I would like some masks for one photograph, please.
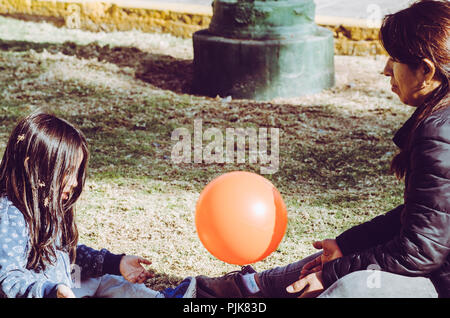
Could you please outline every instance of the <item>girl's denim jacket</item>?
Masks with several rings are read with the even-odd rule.
[[[105,249],[95,250],[84,245],[77,245],[75,265],[70,263],[69,254],[65,251],[56,249],[56,258],[52,264],[47,265],[45,270],[41,271],[26,269],[29,250],[29,237],[28,228],[23,215],[4,195],[0,200],[0,298],[5,297],[11,298],[24,297],[56,297],[56,288],[58,284],[63,284],[73,289],[79,287],[83,280],[92,277],[97,277],[107,274],[120,275],[119,265],[122,255],[115,255]]]

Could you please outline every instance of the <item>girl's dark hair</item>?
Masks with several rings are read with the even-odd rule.
[[[32,114],[21,120],[11,133],[0,167],[0,196],[6,196],[23,214],[29,230],[29,249],[27,269],[44,270],[47,264],[51,264],[55,261],[56,253],[55,248],[68,252],[72,261],[74,261],[78,236],[78,232],[74,219],[74,206],[82,191],[84,185],[89,154],[85,138],[80,131],[67,122],[52,115],[40,112]],[[62,195],[68,181],[68,177],[72,175],[77,174],[77,185],[68,199],[63,201]],[[83,157],[80,168],[76,171],[76,166],[80,159],[80,153]]]
[[[430,0],[423,0],[413,4],[408,8],[393,14],[387,15],[383,21],[380,32],[380,41],[388,53],[394,60],[407,65],[412,69],[417,69],[426,58],[432,61],[436,68],[435,78],[443,83],[434,91],[430,95],[423,104],[419,106],[415,114],[411,130],[406,140],[405,145],[394,158],[391,164],[391,171],[400,179],[405,177],[408,167],[413,133],[423,120],[439,109],[448,106],[441,101],[448,96],[450,71],[450,3],[446,0],[442,1]]]

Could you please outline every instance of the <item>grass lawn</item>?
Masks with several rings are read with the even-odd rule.
[[[286,234],[277,251],[264,260],[254,264],[258,271],[296,261],[313,252],[312,241],[336,236],[344,230],[389,210],[402,202],[403,184],[389,173],[389,162],[397,151],[391,137],[412,112],[412,108],[403,105],[390,90],[389,79],[380,75],[387,57],[335,57],[337,83],[334,88],[312,96],[263,102],[202,97],[189,94],[189,84],[192,77],[192,41],[166,35],[137,32],[93,33],[76,30],[58,29],[49,24],[21,21],[0,16],[0,154],[4,149],[9,133],[19,118],[38,108],[47,110],[72,122],[84,132],[90,145],[91,159],[87,185],[78,205],[77,216],[81,242],[95,248],[106,248],[113,252],[141,255],[151,260],[156,276],[146,284],[155,289],[173,285],[186,276],[202,274],[216,276],[238,268],[215,259],[198,240],[194,222],[195,204],[201,190],[214,177],[233,170],[259,171],[259,164],[174,164],[171,159],[172,146],[171,134],[174,129],[183,127],[193,131],[195,119],[203,119],[203,130],[213,127],[225,132],[226,128],[275,127],[280,129],[280,165],[277,173],[265,176],[279,189],[287,205],[289,222]]]

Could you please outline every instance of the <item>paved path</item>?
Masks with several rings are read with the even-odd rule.
[[[395,12],[406,7],[415,0],[315,0],[316,6],[316,15],[322,16],[341,17],[359,19],[374,19],[378,16],[382,17],[386,14]],[[213,0],[143,0],[146,2],[164,2],[190,4],[210,6]]]

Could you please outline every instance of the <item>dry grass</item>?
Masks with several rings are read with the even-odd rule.
[[[289,221],[287,232],[278,250],[254,266],[259,270],[296,261],[312,252],[311,241],[334,236],[349,227],[390,209],[402,201],[402,184],[388,174],[389,163],[396,150],[390,138],[411,113],[390,91],[389,80],[380,75],[386,57],[375,58],[336,56],[337,85],[332,89],[313,96],[264,102],[214,99],[189,94],[189,85],[192,73],[192,42],[167,36],[135,32],[103,34],[53,28],[48,24],[25,22],[0,17],[0,152],[4,147],[8,135],[18,118],[39,107],[43,107],[71,121],[84,131],[88,139],[92,156],[87,186],[78,206],[78,219],[81,241],[95,248],[107,248],[114,252],[142,255],[153,262],[151,267],[158,275],[147,284],[156,289],[175,284],[187,275],[220,275],[237,267],[217,260],[206,251],[197,238],[194,221],[195,203],[202,188],[214,177],[225,172],[239,169],[259,172],[259,166],[247,164],[189,164],[175,165],[169,160],[173,143],[169,137],[174,128],[185,127],[192,131],[194,118],[202,118],[204,128],[215,127],[224,131],[228,127],[280,127],[280,168],[277,173],[267,176],[281,192],[288,207]]]

